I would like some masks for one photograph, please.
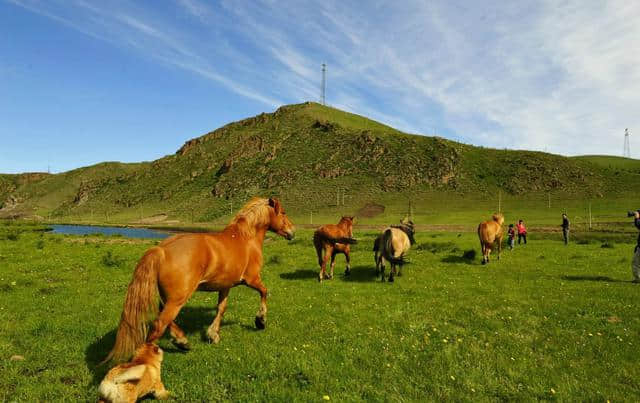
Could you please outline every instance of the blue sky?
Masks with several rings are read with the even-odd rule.
[[[640,156],[640,141],[635,141],[635,130],[640,128],[640,1],[545,1],[525,2],[413,1],[222,1],[186,0],[134,2],[74,0],[0,0],[0,172],[63,171],[103,161],[149,161],[174,152],[187,140],[235,120],[276,109],[280,105],[319,99],[320,64],[328,64],[327,102],[333,106],[364,115],[411,133],[434,134],[468,143],[500,148],[537,149],[566,155],[622,153],[624,127],[630,127],[632,156]]]

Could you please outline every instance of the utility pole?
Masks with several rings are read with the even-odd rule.
[[[326,105],[326,98],[325,100],[326,92],[326,65],[324,62],[322,65],[322,72],[321,91],[321,101],[322,105]]]
[[[312,226],[313,222],[313,213],[314,212],[310,211],[310,223]]]
[[[501,213],[501,189],[499,192],[498,208],[498,213]]]
[[[630,137],[629,129],[627,128],[625,129],[624,140],[624,146],[623,157],[630,158],[631,158],[630,148],[629,135]]]

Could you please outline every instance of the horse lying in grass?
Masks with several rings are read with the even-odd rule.
[[[343,216],[337,225],[331,224],[322,226],[314,232],[313,241],[316,251],[320,267],[319,278],[319,282],[325,278],[329,279],[333,278],[335,262],[335,256],[339,253],[344,254],[346,259],[346,264],[345,275],[350,275],[350,245],[357,243],[353,236],[353,225],[355,218],[352,216]],[[326,273],[326,266],[330,257],[330,274]]]
[[[254,198],[245,205],[225,229],[218,233],[181,234],[173,236],[147,251],[138,263],[128,288],[114,346],[103,362],[113,359],[119,361],[128,359],[138,346],[146,342],[156,342],[168,327],[174,344],[185,351],[189,349],[188,339],[174,321],[182,307],[196,290],[209,291],[218,291],[217,315],[206,332],[211,342],[218,343],[220,325],[227,306],[227,299],[231,288],[243,284],[259,292],[261,299],[260,308],[255,319],[257,329],[265,329],[267,309],[267,290],[261,279],[263,241],[268,230],[290,240],[294,238],[294,227],[277,199]],[[147,322],[153,315],[157,315],[153,325],[153,330],[147,337]],[[164,307],[158,315],[158,293]]]
[[[501,246],[503,236],[502,225],[504,222],[504,218],[502,214],[496,214],[498,213],[492,215],[492,220],[487,221],[480,223],[477,229],[483,257],[482,260],[482,264],[489,263],[489,257],[495,243],[497,243],[498,251],[497,259],[500,260]]]
[[[399,267],[397,276],[402,276],[401,271],[402,267],[405,262],[404,257],[406,253],[415,242],[414,236],[415,232],[413,222],[405,218],[401,222],[400,226],[392,226],[384,230],[384,232],[378,236],[374,242],[373,250],[376,267],[376,274],[381,274],[381,280],[385,282],[385,276],[384,272],[385,268],[385,260],[389,262],[391,266],[389,277],[389,282],[393,282],[396,274],[396,266]]]

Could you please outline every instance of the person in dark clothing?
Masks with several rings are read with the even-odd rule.
[[[523,220],[519,220],[518,224],[516,225],[518,234],[518,244],[520,244],[523,239],[524,241],[525,246],[527,244],[527,240],[526,235],[527,237],[527,231],[524,223]]]
[[[515,239],[515,231],[514,226],[513,224],[509,224],[508,231],[508,242],[509,248],[511,251],[514,247]]]
[[[568,244],[569,236],[569,229],[570,223],[566,213],[562,213],[562,229],[564,241],[565,246],[566,245]]]
[[[632,283],[640,283],[640,232],[637,239],[637,243],[634,252],[634,256],[632,260],[632,270],[633,278]],[[634,224],[636,228],[640,230],[640,212],[636,211],[634,214]]]

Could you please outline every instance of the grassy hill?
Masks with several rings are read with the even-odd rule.
[[[227,125],[185,143],[176,153],[151,162],[128,164],[109,162],[54,175],[40,174],[0,175],[0,216],[35,216],[66,221],[131,222],[157,214],[165,214],[169,221],[200,222],[222,220],[247,199],[254,195],[279,196],[293,215],[305,217],[313,210],[319,219],[343,212],[366,211],[367,205],[384,206],[387,213],[402,214],[411,206],[424,214],[470,205],[483,211],[495,209],[497,194],[506,201],[518,200],[545,204],[550,194],[556,201],[596,199],[614,194],[620,198],[626,197],[640,181],[640,161],[589,156],[570,158],[538,152],[487,149],[463,144],[436,137],[409,135],[364,117],[314,103],[283,106],[273,113],[260,115]]]

